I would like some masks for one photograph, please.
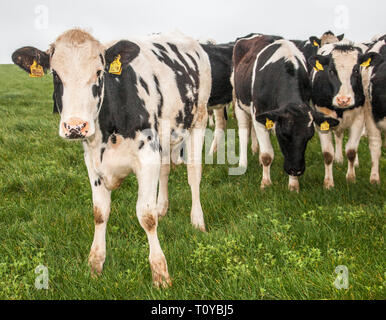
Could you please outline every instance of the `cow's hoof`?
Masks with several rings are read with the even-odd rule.
[[[332,188],[334,188],[334,181],[329,179],[325,179],[324,182],[324,188],[328,190]]]
[[[299,193],[300,187],[299,188],[299,183],[295,184],[292,184],[288,186],[289,190],[289,191],[294,192],[295,192]]]
[[[356,176],[352,174],[348,174],[347,176],[346,174],[346,181],[349,183],[354,183],[356,179]]]
[[[96,277],[101,275],[103,268],[103,266],[105,259],[103,256],[94,252],[91,252],[89,258],[88,263],[90,267],[91,275],[92,277]]]
[[[335,155],[334,162],[341,165],[343,164],[344,160],[343,161],[343,156],[339,156]]]
[[[161,219],[166,215],[168,209],[169,201],[166,201],[161,204],[157,205],[157,208],[158,218]]]
[[[163,256],[157,259],[150,259],[150,263],[152,274],[153,283],[155,287],[160,288],[166,288],[171,286],[172,284],[167,268],[166,258]]]
[[[261,183],[261,187],[260,187],[262,190],[272,185],[272,184],[271,180],[267,179],[263,179]]]
[[[370,183],[376,185],[380,185],[380,179],[378,175],[371,175],[370,179]]]

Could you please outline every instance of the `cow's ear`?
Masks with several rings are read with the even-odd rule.
[[[312,114],[314,122],[315,123],[320,127],[322,131],[329,131],[331,127],[332,128],[338,126],[340,122],[339,120],[331,117],[329,117],[322,113],[317,111],[313,111]]]
[[[315,69],[315,71],[320,71],[324,70],[324,68],[328,66],[330,62],[330,60],[329,56],[319,55],[312,55],[308,60],[309,65]]]
[[[281,110],[276,109],[278,110],[275,110],[263,113],[256,116],[256,121],[264,125],[267,129],[271,129],[276,121],[277,121],[282,114],[281,111]]]
[[[17,65],[27,72],[31,74],[31,66],[35,66],[38,69],[40,65],[43,69],[45,71],[50,68],[50,58],[49,54],[38,49],[33,47],[22,47],[14,52],[12,55],[12,61]]]
[[[316,47],[320,47],[321,45],[321,39],[319,39],[319,38],[315,36],[311,36],[310,38],[309,36],[309,40],[312,45]]]
[[[344,39],[344,34],[341,34],[337,36],[338,40],[340,41]]]
[[[358,60],[358,64],[362,67],[376,66],[380,64],[384,61],[383,57],[379,54],[375,52],[369,52],[359,56]]]
[[[136,44],[132,42],[126,40],[122,40],[107,49],[105,53],[106,65],[108,66],[112,63],[119,57],[119,60],[122,65],[123,68],[128,66],[128,65],[131,61],[137,57],[140,51],[140,47]]]

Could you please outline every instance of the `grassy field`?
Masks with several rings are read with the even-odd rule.
[[[120,189],[112,193],[112,207],[107,236],[107,256],[103,275],[95,280],[90,276],[87,260],[94,229],[91,194],[81,144],[63,141],[58,135],[59,116],[52,114],[52,81],[50,75],[40,79],[30,79],[27,74],[12,65],[1,65],[0,73],[0,299],[386,299],[385,223],[386,213],[386,155],[384,149],[380,165],[382,186],[369,185],[370,159],[366,138],[361,141],[359,152],[360,167],[357,171],[357,183],[348,185],[345,179],[347,162],[342,166],[334,165],[335,189],[328,191],[323,190],[324,167],[318,137],[314,136],[307,149],[307,169],[300,181],[302,191],[298,194],[287,191],[288,177],[282,169],[283,158],[273,137],[276,157],[271,171],[273,186],[263,192],[259,189],[262,171],[257,156],[249,155],[249,166],[246,174],[239,176],[228,176],[228,165],[204,165],[201,188],[202,202],[208,233],[197,231],[190,224],[191,195],[185,166],[180,166],[172,171],[169,184],[170,208],[166,216],[160,223],[158,232],[174,285],[168,290],[158,290],[152,286],[146,235],[138,223],[135,212],[137,185],[135,176],[129,176]],[[49,271],[49,290],[37,290],[34,285],[36,275],[33,270],[40,264],[47,266]],[[333,284],[336,277],[334,270],[339,265],[346,265],[349,271],[349,289],[336,289]],[[228,127],[236,128],[236,121],[232,118]]]

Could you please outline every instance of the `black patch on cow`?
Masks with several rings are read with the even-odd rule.
[[[119,82],[115,81],[115,76],[105,71],[105,94],[102,107],[99,116],[99,121],[102,134],[102,140],[105,144],[113,133],[122,135],[125,138],[129,138],[134,139],[137,131],[141,131],[150,128],[149,118],[149,114],[145,107],[144,102],[138,95],[137,82],[137,77],[132,67],[130,65],[122,69]]]
[[[157,43],[153,43],[153,44],[156,48],[165,52],[168,50],[162,45]]]
[[[229,104],[232,100],[232,86],[230,80],[232,69],[232,56],[233,52],[234,44],[217,45],[209,44],[200,44],[208,55],[211,67],[211,73],[212,83],[211,92],[208,103],[208,106],[214,106],[220,104]]]
[[[147,84],[143,78],[141,77],[139,77],[139,80],[142,87],[144,88],[148,95],[149,95],[149,89]]]
[[[162,111],[164,100],[163,95],[160,88],[160,84],[157,76],[155,75],[153,76],[156,87],[157,92],[159,95],[159,101],[157,107],[157,111],[158,117],[161,117],[162,113]]]
[[[386,118],[386,60],[375,68],[374,68],[372,77],[371,81],[372,85],[371,98],[372,96],[372,112],[374,120],[376,123]],[[386,54],[383,54],[384,60],[386,58]]]
[[[53,97],[54,101],[54,105],[60,114],[62,111],[62,106],[63,88],[63,84],[59,76],[54,69],[53,71],[52,69],[53,78],[54,90]]]
[[[177,87],[179,91],[181,99],[184,105],[184,114],[180,111],[178,116],[176,119],[177,123],[182,125],[184,129],[190,128],[194,118],[193,111],[194,106],[198,104],[199,80],[198,64],[194,62],[195,68],[191,68],[185,59],[179,51],[176,45],[167,42],[168,47],[174,52],[178,59],[178,60],[170,58],[166,51],[162,50],[158,53],[153,50],[152,51],[160,61],[169,67],[175,74]],[[194,61],[193,56],[189,56],[190,60]],[[181,121],[180,115],[183,119]]]
[[[101,149],[100,159],[101,163],[103,159],[103,155],[105,151],[105,149],[103,146]]]

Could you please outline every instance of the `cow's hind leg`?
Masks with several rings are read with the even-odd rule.
[[[346,180],[349,182],[355,182],[355,161],[357,154],[358,147],[363,130],[364,124],[364,116],[362,111],[355,119],[350,129],[349,138],[345,148],[346,152],[346,155],[348,159],[348,168],[346,176]]]
[[[210,154],[212,154],[217,151],[218,146],[221,142],[222,138],[223,138],[226,127],[226,121],[223,108],[214,109],[215,124],[215,128],[214,137],[209,153]]]
[[[247,154],[248,142],[250,126],[250,116],[243,110],[239,107],[237,103],[236,102],[235,108],[235,112],[238,124],[239,147],[239,158],[239,167],[247,168],[248,161]]]
[[[85,161],[88,171],[88,173],[92,190],[93,206],[95,228],[94,237],[89,256],[89,264],[93,275],[99,275],[102,271],[106,255],[106,242],[105,240],[107,223],[109,218],[110,211],[111,193],[105,186],[102,179],[95,172],[89,153],[85,149]]]
[[[202,116],[204,117],[197,122],[192,130],[190,135],[186,143],[188,156],[187,163],[188,178],[188,182],[191,188],[192,198],[191,218],[191,222],[193,226],[202,231],[205,231],[205,227],[203,211],[201,206],[200,197],[200,186],[202,170],[202,151],[204,139],[206,123],[206,116]]]
[[[342,150],[343,144],[344,131],[342,130],[334,132],[335,142],[335,152],[334,161],[339,164],[343,164],[343,154]]]
[[[381,131],[377,128],[372,116],[371,111],[371,106],[366,106],[365,113],[366,128],[368,135],[368,142],[370,151],[371,159],[371,166],[370,183],[375,184],[380,184],[379,167],[379,161],[381,154],[382,144],[382,140]],[[386,138],[385,141],[386,143]]]
[[[157,201],[157,207],[158,217],[161,218],[165,216],[167,212],[169,203],[168,196],[168,179],[170,171],[170,164],[162,164],[161,167],[160,172],[159,189]]]
[[[144,150],[139,154],[140,162],[139,168],[135,170],[138,181],[138,198],[136,208],[137,216],[141,226],[145,230],[148,240],[150,252],[149,256],[149,260],[152,273],[153,283],[156,287],[172,285],[171,284],[166,260],[160,245],[157,233],[158,220],[157,203],[156,205],[158,178],[160,173],[160,164],[161,162],[159,153],[152,150]],[[148,145],[146,149],[151,149]]]

